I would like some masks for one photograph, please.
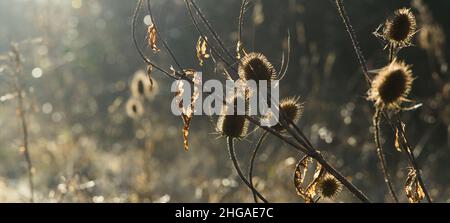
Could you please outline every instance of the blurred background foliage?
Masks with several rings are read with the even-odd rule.
[[[11,95],[12,89],[7,80],[8,53],[12,42],[18,42],[23,64],[23,83],[25,87],[27,119],[29,127],[29,147],[34,169],[35,201],[44,202],[252,202],[251,192],[237,179],[229,161],[224,139],[215,134],[214,123],[207,117],[194,117],[190,135],[190,152],[183,151],[181,118],[172,115],[170,105],[173,95],[170,91],[171,81],[155,71],[153,76],[159,87],[158,95],[144,103],[145,114],[137,120],[126,116],[125,105],[130,96],[129,83],[135,71],[146,69],[131,42],[131,17],[136,1],[109,0],[0,0],[0,96]],[[292,55],[288,73],[281,83],[281,96],[300,96],[305,104],[305,112],[299,125],[330,162],[373,200],[379,202],[390,200],[380,171],[372,138],[372,116],[374,108],[365,99],[367,87],[350,42],[332,0],[284,0],[280,1],[252,0],[245,15],[244,40],[246,49],[264,53],[278,69],[281,64],[281,55],[286,49],[286,36],[289,29],[292,37]],[[431,32],[432,46],[420,41],[421,32],[416,35],[414,47],[403,49],[398,56],[411,65],[416,78],[410,98],[424,104],[420,109],[403,113],[403,117],[427,186],[436,202],[449,202],[450,196],[450,131],[449,74],[446,63],[449,55],[450,1],[417,1],[366,0],[344,2],[371,70],[386,66],[387,60],[383,45],[372,33],[395,10],[402,7],[412,7],[421,29],[438,25],[443,33]],[[0,106],[0,202],[27,202],[30,195],[28,184],[26,163],[21,150],[22,142],[20,121],[17,115],[17,100],[2,96]],[[257,162],[256,172],[258,187],[271,202],[304,202],[296,194],[292,179],[295,166],[300,156],[274,137],[269,137]],[[195,56],[195,46],[198,36],[189,18],[184,2],[180,0],[154,0],[154,13],[161,32],[167,40],[184,67],[200,69]],[[197,1],[231,51],[235,49],[240,1]],[[408,171],[405,156],[394,149],[393,132],[387,124],[382,123],[383,137],[391,174],[402,201],[406,202],[403,187]],[[260,132],[256,131],[236,146],[243,166],[247,166],[251,151]],[[149,49],[148,54],[161,65],[168,68],[171,62],[164,52],[154,55]],[[221,78],[209,60],[203,70],[205,78]],[[345,190],[334,201],[353,202],[357,199]],[[143,44],[146,28],[141,14],[138,34]]]

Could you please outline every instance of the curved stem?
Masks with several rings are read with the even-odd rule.
[[[159,31],[159,26],[157,26],[155,19],[152,12],[151,1],[152,0],[147,0],[147,9],[152,22],[156,28],[156,33],[159,39],[161,39],[161,43],[162,42],[164,47],[167,51],[172,59],[180,70],[180,71],[184,73],[183,69],[179,62],[176,58],[173,52],[170,48],[165,40],[162,36]],[[185,73],[184,75],[186,75]]]
[[[142,49],[139,46],[136,35],[136,27],[139,11],[143,3],[143,0],[139,0],[133,14],[132,23],[132,37],[133,43],[139,54],[142,60],[153,67],[154,68],[158,70],[167,76],[176,80],[181,79],[183,79],[187,81],[193,85],[193,81],[185,76],[186,75],[179,74],[181,73],[177,72],[176,71],[174,75],[170,73],[151,61],[144,53]]]
[[[262,143],[266,137],[268,132],[266,131],[264,131],[261,136],[256,145],[251,158],[249,169],[249,181],[253,188],[255,188],[254,184],[253,183],[253,169],[256,156],[258,152],[261,147]],[[258,200],[255,192],[252,191],[255,202],[256,203],[258,203]]]
[[[230,158],[231,158],[235,169],[241,179],[252,191],[252,192],[256,193],[258,197],[266,203],[268,203],[268,201],[254,188],[252,186],[245,177],[240,168],[237,160],[236,155],[234,148],[234,142],[232,137],[227,137],[228,151],[229,149]]]
[[[392,198],[396,203],[398,203],[398,199],[393,188],[393,186],[387,168],[387,163],[386,161],[384,152],[381,145],[380,138],[380,123],[381,109],[377,108],[373,119],[373,123],[375,130],[374,137],[377,149],[378,159],[379,157],[380,164],[384,177],[385,182],[388,188]]]

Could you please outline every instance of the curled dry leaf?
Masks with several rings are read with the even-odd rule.
[[[154,24],[152,24],[148,26],[147,35],[148,44],[155,53],[160,51],[156,44],[157,42],[157,30]]]
[[[410,203],[419,203],[425,196],[425,194],[418,180],[417,175],[414,169],[410,169],[407,179],[405,183],[405,187],[406,195]]]
[[[207,37],[204,37],[200,36],[197,42],[196,50],[196,54],[199,61],[200,66],[203,66],[204,60],[208,59],[210,56],[209,52],[208,54]]]
[[[182,113],[181,118],[182,116],[183,124],[183,143],[185,151],[189,150],[189,143],[188,138],[190,125],[195,111],[195,104],[198,99],[200,96],[200,84],[201,82],[200,77],[195,70],[189,69],[187,69],[183,71],[189,78],[193,80],[194,84],[194,91],[191,97],[191,100],[189,106],[183,106],[183,100],[180,100],[178,103],[180,109],[181,109]],[[178,98],[183,98],[182,95],[184,94],[184,90],[183,85],[184,87],[185,82],[181,81],[179,81],[177,87],[177,96],[181,96]]]
[[[294,184],[296,188],[297,192],[298,195],[305,199],[306,203],[314,203],[314,198],[316,195],[316,187],[320,179],[324,176],[325,172],[324,168],[320,164],[316,162],[316,168],[312,181],[305,188],[303,185],[305,178],[306,174],[308,171],[309,165],[313,163],[313,159],[309,156],[305,156],[297,165],[294,174]]]

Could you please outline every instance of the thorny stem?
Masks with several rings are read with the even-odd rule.
[[[266,203],[268,203],[268,201],[251,185],[245,177],[240,168],[237,160],[236,155],[234,148],[234,139],[231,137],[227,137],[228,150],[229,150],[230,157],[232,160],[234,167],[235,168],[237,173],[243,182],[251,189],[254,194],[255,192],[257,196]]]
[[[402,140],[404,146],[403,147],[408,156],[408,161],[409,159],[410,164],[414,169],[415,170],[418,181],[424,192],[426,198],[429,203],[432,203],[432,200],[426,188],[421,175],[421,171],[418,165],[410,146],[406,135],[403,129],[402,123],[397,113],[397,115],[396,122],[398,131],[400,132]]]
[[[346,27],[346,29],[349,35],[352,42],[353,47],[357,56],[358,60],[360,64],[366,79],[367,82],[370,86],[370,78],[368,72],[368,70],[365,59],[362,52],[356,37],[356,35],[354,31],[349,18],[346,12],[343,4],[343,0],[336,0],[336,2],[337,8],[344,23]]]
[[[24,151],[23,151],[27,165],[28,174],[28,178],[31,196],[30,197],[30,202],[33,203],[34,201],[34,194],[33,171],[33,167],[29,151],[28,140],[28,129],[25,115],[25,111],[23,99],[22,88],[19,78],[22,69],[21,65],[20,54],[18,50],[17,46],[13,45],[12,48],[15,58],[14,57],[16,67],[15,70],[14,80],[14,84],[18,97],[18,108],[21,121],[22,130],[23,134],[23,145]]]
[[[259,121],[251,116],[245,115],[245,118],[254,124],[269,132],[273,135],[277,137],[291,146],[298,151],[302,152],[310,156],[322,165],[328,172],[334,176],[352,193],[359,199],[363,202],[370,203],[370,201],[364,193],[360,191],[357,187],[350,182],[338,171],[331,166],[322,156],[318,151],[308,146],[304,146],[304,141],[309,142],[306,144],[312,144],[307,140],[300,140],[299,144],[291,141],[272,128],[265,126],[261,125]],[[155,65],[144,55],[142,50],[138,46],[135,34],[135,28],[137,19],[137,15],[140,7],[142,3],[142,0],[139,1],[133,16],[132,32],[134,44],[140,55],[143,60],[147,63],[151,65]],[[177,80],[179,79],[178,77],[167,72],[157,66],[153,66],[165,74],[170,78]],[[201,13],[199,9],[192,0],[189,0],[196,8],[197,13],[202,17],[204,23],[209,24],[204,17]],[[214,36],[215,31],[209,26],[210,31]],[[192,80],[187,78],[190,84],[193,84]],[[181,78],[186,78],[183,74]],[[291,128],[290,124],[287,129]],[[181,75],[177,71],[176,74]],[[227,50],[222,46],[225,51]],[[218,38],[216,36],[216,41]]]
[[[385,154],[380,141],[380,123],[381,109],[377,108],[375,114],[373,118],[373,124],[375,129],[374,138],[377,149],[377,152],[380,163],[381,168],[384,176],[384,180],[388,188],[390,193],[393,200],[397,203],[399,202],[392,184],[390,175],[389,175],[387,167],[387,163],[385,158]]]
[[[252,154],[251,161],[250,159],[249,174],[249,179],[250,183],[254,189],[254,187],[255,187],[253,183],[253,169],[256,156],[258,152],[261,147],[262,143],[266,137],[267,135],[267,131],[264,131],[258,141]],[[258,203],[258,200],[256,195],[253,191],[253,197],[255,201],[255,203]]]

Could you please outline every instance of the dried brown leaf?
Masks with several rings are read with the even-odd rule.
[[[407,197],[410,203],[418,203],[425,198],[425,194],[418,180],[417,175],[414,169],[410,169],[407,179],[405,183],[405,189]]]
[[[316,194],[316,187],[319,182],[320,179],[324,176],[325,172],[325,171],[321,164],[317,162],[316,167],[315,173],[312,181],[308,186],[306,190],[306,194],[310,197],[313,198]]]
[[[314,203],[314,196],[316,196],[316,187],[319,181],[324,175],[326,171],[324,169],[320,164],[316,162],[316,168],[315,173],[312,180],[305,189],[303,185],[305,178],[307,172],[310,164],[312,164],[314,160],[310,157],[306,156],[297,164],[294,175],[294,183],[298,195],[305,199],[306,203]]]
[[[191,97],[191,100],[189,106],[185,107],[183,107],[183,99],[178,102],[180,108],[182,112],[183,128],[183,143],[185,151],[189,150],[189,143],[188,138],[190,125],[195,111],[195,104],[198,99],[200,96],[200,86],[201,80],[199,79],[200,77],[195,70],[189,69],[187,69],[183,72],[194,81],[194,91]],[[177,93],[178,96],[182,96],[183,93],[184,95],[184,87],[183,89],[184,82],[179,82],[178,86],[176,87],[178,88]]]
[[[155,53],[160,51],[158,47],[157,46],[157,29],[154,24],[152,24],[148,26],[147,35],[148,44]]]
[[[200,36],[197,42],[196,50],[196,54],[199,61],[200,66],[203,66],[204,60],[208,59],[210,56],[209,52],[208,54],[207,37],[204,37]]]

